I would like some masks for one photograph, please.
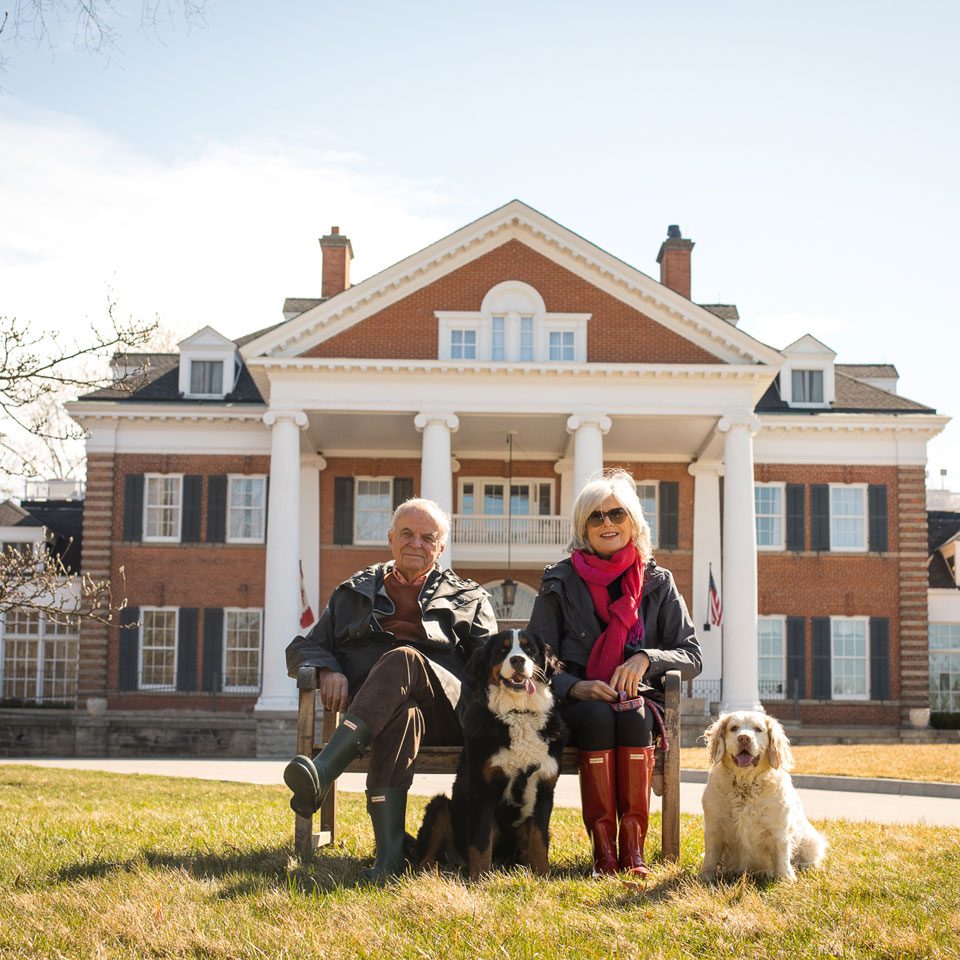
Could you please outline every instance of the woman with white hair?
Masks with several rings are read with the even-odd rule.
[[[645,521],[633,478],[625,470],[614,470],[584,486],[573,505],[571,556],[545,570],[528,629],[549,644],[564,663],[564,670],[553,679],[553,688],[571,735],[571,743],[579,748],[581,797],[584,822],[593,844],[594,874],[616,874],[620,869],[645,878],[649,872],[643,858],[654,756],[654,726],[663,701],[663,677],[668,670],[679,669],[684,680],[697,676],[701,669],[700,647],[689,613],[669,571],[657,565],[652,555],[649,524]]]

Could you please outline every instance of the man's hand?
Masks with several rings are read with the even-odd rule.
[[[321,702],[325,710],[332,712],[342,712],[347,707],[348,683],[346,676],[329,668],[322,668],[319,672],[319,690]]]
[[[618,700],[617,692],[613,687],[601,680],[583,680],[575,682],[567,694],[573,700],[599,700],[609,702],[614,702]]]
[[[616,691],[623,691],[630,697],[636,697],[644,676],[650,665],[650,660],[646,652],[640,651],[615,669],[610,682],[611,687]]]

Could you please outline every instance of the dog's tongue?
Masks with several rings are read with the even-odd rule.
[[[752,755],[747,751],[743,751],[735,756],[734,759],[739,767],[743,768],[755,765],[758,763],[759,758]]]
[[[533,682],[530,678],[524,678],[524,688],[528,695],[532,695],[537,691]]]

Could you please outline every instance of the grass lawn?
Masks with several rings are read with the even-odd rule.
[[[361,869],[372,855],[372,837],[359,795],[341,794],[339,843],[304,867],[291,856],[291,819],[284,788],[2,765],[0,769],[0,958],[93,958],[438,957],[583,958],[606,957],[865,958],[956,958],[960,932],[960,830],[830,822],[824,826],[832,847],[823,869],[803,875],[797,884],[736,882],[707,887],[695,879],[702,851],[701,818],[684,816],[681,863],[668,866],[657,863],[646,889],[590,878],[583,829],[576,811],[558,811],[553,821],[552,878],[536,879],[522,871],[497,873],[472,886],[451,875],[409,876],[380,890],[360,884]],[[411,797],[407,827],[417,824],[425,799]],[[659,821],[654,818],[648,851],[656,858]]]
[[[791,748],[796,762],[793,773],[878,778],[904,779],[937,782],[960,783],[960,744],[946,744],[841,745],[801,746]],[[707,769],[709,765],[706,748],[698,747],[681,750],[681,766],[690,769]]]

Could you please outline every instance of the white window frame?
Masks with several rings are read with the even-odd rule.
[[[792,368],[790,372],[792,405],[798,407],[804,407],[817,408],[825,406],[826,388],[826,378],[824,368],[817,366],[813,366],[807,367],[797,366]],[[800,400],[795,397],[794,392],[794,385],[793,381],[796,374],[814,374],[816,373],[820,374],[821,396],[821,400]]]
[[[221,671],[222,687],[224,692],[240,693],[259,693],[262,683],[263,657],[264,613],[263,608],[250,608],[229,607],[224,608]],[[228,674],[227,669],[229,626],[230,615],[253,613],[259,614],[259,635],[257,651],[258,662],[257,667],[257,683],[253,686],[227,683]]]
[[[755,532],[756,544],[758,551],[772,552],[785,550],[786,518],[785,489],[787,485],[783,482],[755,482],[754,487],[755,522]],[[759,520],[761,515],[757,510],[757,493],[758,489],[778,489],[780,493],[780,511],[779,515],[780,537],[776,544],[761,544],[759,536]],[[774,514],[763,514],[762,517],[774,517]]]
[[[773,656],[762,657],[760,653],[761,627],[764,622],[779,623],[783,652],[781,658],[781,671],[780,682],[782,689],[780,694],[761,691],[761,700],[784,700],[788,698],[786,667],[787,661],[787,640],[786,615],[764,614],[757,617],[758,683],[771,682],[760,675],[760,660],[775,660]]]
[[[394,483],[395,477],[391,476],[355,476],[354,481],[353,527],[353,545],[381,545],[388,542],[386,534],[382,540],[374,539],[358,539],[358,526],[360,486],[361,482],[375,482],[388,484],[388,513],[392,518],[393,508]]]
[[[830,552],[847,553],[867,553],[869,544],[869,516],[868,485],[864,483],[854,483],[848,484],[830,483],[829,489]],[[857,490],[861,491],[863,508],[863,538],[862,543],[854,546],[837,546],[834,534],[834,522],[833,493],[835,489],[844,491]]]
[[[236,344],[214,330],[207,326],[179,343],[180,353],[178,383],[180,393],[187,399],[222,399],[234,390],[238,377],[240,365]],[[222,363],[222,392],[213,394],[195,393],[191,390],[192,366],[193,361],[218,361]]]
[[[586,363],[586,336],[588,315],[569,315],[545,314],[540,323],[534,322],[535,357],[542,362],[553,363]],[[550,360],[549,338],[551,333],[573,333],[573,358],[569,360]]]
[[[142,542],[180,542],[182,537],[183,507],[183,474],[146,473],[144,477],[144,495],[142,525]],[[178,480],[178,494],[176,531],[175,535],[163,536],[148,533],[149,526],[148,521],[150,510],[174,509],[170,507],[156,506],[150,507],[149,498],[150,480]]]
[[[191,358],[187,361],[189,369],[188,374],[188,381],[190,385],[188,396],[192,398],[201,399],[222,399],[226,394],[223,387],[227,380],[227,374],[226,361],[222,359],[218,358],[196,357],[198,358]],[[192,389],[193,378],[192,376],[194,365],[198,363],[219,364],[221,369],[221,390],[209,392],[197,392]]]
[[[960,713],[960,692],[954,692],[952,681],[948,690],[944,691],[934,687],[934,680],[939,678],[944,673],[940,666],[934,666],[934,657],[956,658],[960,662],[960,623],[947,621],[931,621],[928,625],[928,645],[930,665],[930,706],[934,713]],[[943,628],[948,633],[947,640],[948,646],[932,646],[932,641],[935,627],[938,635]],[[949,663],[946,669],[946,676],[951,679],[956,676],[960,676],[960,666],[955,672]],[[935,698],[945,697],[945,702],[935,702]]]
[[[556,491],[554,478],[515,476],[511,479],[504,477],[486,477],[470,476],[458,479],[458,503],[461,514],[475,517],[498,516],[507,517],[507,499],[510,495],[509,486],[526,485],[530,490],[530,502],[534,509],[530,514],[513,516],[557,516],[553,513]],[[502,514],[487,514],[477,511],[475,507],[483,505],[483,484],[500,484],[504,489],[504,509]],[[463,514],[462,510],[465,484],[474,484],[474,514]],[[549,485],[551,512],[544,514],[539,513],[539,485]]]
[[[227,483],[226,528],[226,543],[263,543],[265,536],[265,522],[267,506],[266,496],[267,492],[266,475],[228,474]],[[263,501],[261,509],[259,534],[249,537],[231,536],[231,510],[246,510],[254,509],[246,507],[233,507],[232,502],[232,486],[235,481],[252,481],[260,480],[263,490]]]
[[[164,692],[175,692],[177,683],[179,635],[179,615],[180,609],[175,607],[140,606],[140,613],[141,622],[138,631],[137,690],[150,690]],[[170,683],[152,683],[148,684],[143,681],[143,661],[144,649],[145,613],[173,613],[173,647],[174,655],[173,659],[172,676]]]
[[[866,616],[831,616],[830,621],[830,653],[831,675],[831,699],[839,701],[869,701],[871,692],[870,687],[871,680],[870,618]],[[834,632],[835,625],[841,623],[862,623],[864,628],[864,635],[865,641],[863,662],[864,666],[864,684],[865,690],[864,694],[844,693],[837,693],[835,687],[837,675],[836,665],[837,659],[834,648],[835,639]],[[843,661],[858,659],[851,657],[841,657]]]
[[[449,331],[449,356],[452,361],[476,361],[482,359],[481,348],[481,336],[478,328],[470,326],[452,326]],[[453,341],[456,334],[463,334],[460,346],[462,353],[467,346],[466,339],[467,334],[474,334],[473,350],[475,355],[473,357],[463,356],[454,356],[454,345]]]
[[[643,486],[652,486],[655,488],[654,503],[654,511],[652,521],[648,511],[644,511],[644,517],[651,528],[651,547],[656,548],[659,543],[660,524],[659,521],[659,505],[660,481],[653,479],[642,479],[635,481],[635,491],[641,503],[642,508],[642,499],[639,494],[639,488]]]

